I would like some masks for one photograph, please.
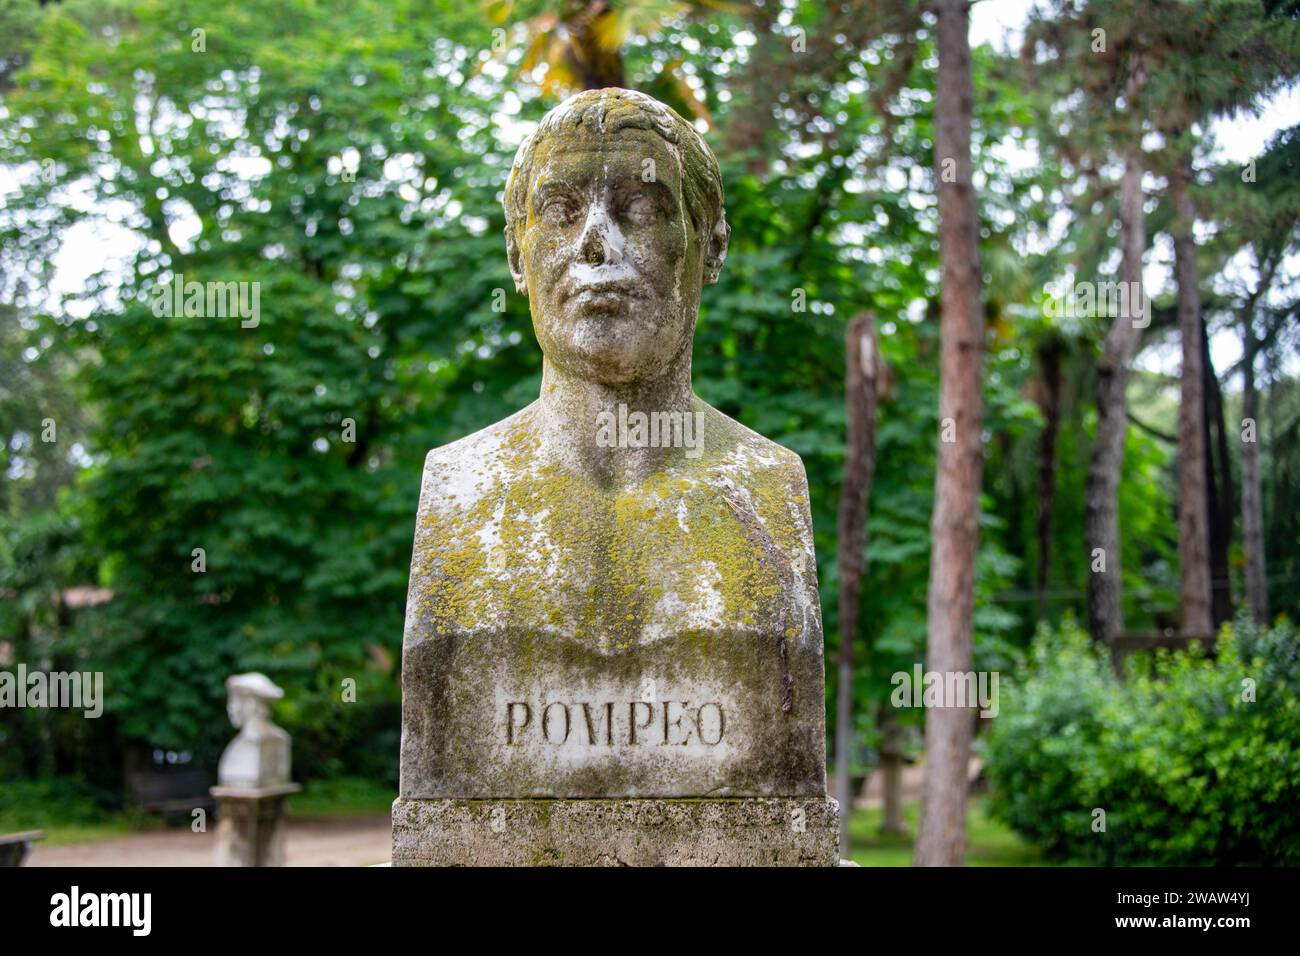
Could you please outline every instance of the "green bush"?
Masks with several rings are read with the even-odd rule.
[[[50,827],[100,824],[119,813],[120,809],[117,794],[92,785],[79,778],[68,776],[35,780],[0,780],[0,833]]]
[[[1182,652],[1159,651],[1130,657],[1122,681],[1113,673],[1108,652],[1093,646],[1079,627],[1068,623],[1059,633],[1041,632],[1033,644],[1027,679],[1006,686],[984,750],[992,795],[991,814],[1052,855],[1100,865],[1300,865],[1300,649],[1295,628],[1285,621],[1263,630],[1242,619],[1222,631],[1214,660],[1198,649]],[[1105,831],[1097,830],[1098,809],[1104,810]]]

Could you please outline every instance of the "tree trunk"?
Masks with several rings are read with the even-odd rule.
[[[935,144],[942,285],[940,368],[940,440],[938,448],[928,597],[927,669],[935,673],[971,671],[974,568],[977,555],[983,460],[983,407],[981,377],[984,343],[976,200],[972,187],[970,146],[973,97],[967,0],[938,0],[938,67]],[[967,774],[974,719],[970,707],[947,706],[926,711],[926,750],[922,815],[914,860],[917,866],[961,865],[966,851]]]
[[[1094,642],[1109,643],[1125,629],[1122,596],[1122,563],[1118,503],[1118,491],[1122,473],[1128,420],[1126,394],[1131,363],[1137,351],[1142,329],[1149,320],[1149,306],[1143,285],[1142,260],[1146,245],[1142,182],[1144,172],[1140,142],[1132,143],[1126,157],[1121,189],[1121,280],[1129,294],[1119,297],[1123,307],[1108,331],[1096,369],[1095,394],[1097,413],[1096,437],[1091,450],[1085,489],[1085,540],[1088,553],[1087,605],[1089,630]],[[1129,79],[1130,106],[1145,77],[1140,62],[1135,64]]]
[[[1195,210],[1190,192],[1193,181],[1190,147],[1178,160],[1171,179],[1175,210],[1173,233],[1177,280],[1177,309],[1182,349],[1180,385],[1178,474],[1179,500],[1179,554],[1183,634],[1191,636],[1207,636],[1212,634],[1208,505],[1206,482],[1206,443],[1203,425],[1205,401],[1203,373],[1201,316],[1198,269],[1193,231]]]
[[[1254,313],[1256,304],[1271,282],[1281,255],[1270,257],[1256,253],[1260,279],[1255,290],[1246,300],[1240,315],[1243,346],[1242,368],[1243,372],[1241,440],[1242,444],[1241,480],[1243,546],[1245,553],[1245,582],[1247,603],[1252,619],[1261,626],[1267,625],[1268,605],[1261,483],[1259,469],[1259,447],[1258,394],[1255,373],[1255,360],[1261,345],[1254,332]]]
[[[840,856],[848,857],[849,816],[852,808],[851,771],[854,716],[853,700],[854,678],[853,647],[860,607],[860,585],[865,563],[867,504],[874,467],[874,447],[877,395],[878,349],[872,317],[864,312],[851,321],[845,331],[846,372],[845,389],[847,427],[845,464],[838,519],[840,592],[839,615],[840,645],[837,701],[835,793],[840,803]]]
[[[1037,560],[1038,621],[1046,619],[1046,593],[1051,554],[1051,522],[1056,490],[1056,469],[1055,454],[1060,421],[1061,363],[1064,345],[1057,335],[1052,334],[1040,343],[1038,350],[1042,388],[1041,405],[1044,423],[1039,442],[1038,505],[1036,520]]]
[[[1245,582],[1247,603],[1253,620],[1261,626],[1268,622],[1268,605],[1258,441],[1259,435],[1258,410],[1258,395],[1255,377],[1256,342],[1252,327],[1253,315],[1248,312],[1242,316],[1243,353],[1242,430],[1251,429],[1251,433],[1242,435],[1241,481],[1243,546],[1245,553]]]
[[[902,727],[892,706],[881,706],[878,725],[881,732],[880,765],[882,780],[883,811],[880,832],[886,835],[904,836],[908,833],[903,814],[902,783],[902,772],[904,764]]]
[[[1232,482],[1222,396],[1210,354],[1207,324],[1201,322],[1201,331],[1205,394],[1205,435],[1207,444],[1206,467],[1207,498],[1210,523],[1211,611],[1214,630],[1232,618],[1232,605],[1229,554],[1232,538],[1234,510]]]

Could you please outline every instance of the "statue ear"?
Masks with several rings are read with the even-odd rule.
[[[527,294],[521,254],[513,225],[509,224],[505,228],[507,255],[509,266],[516,290],[519,294]]]
[[[708,237],[707,244],[705,251],[703,279],[705,284],[712,284],[717,282],[726,256],[731,229],[724,216],[720,216]]]

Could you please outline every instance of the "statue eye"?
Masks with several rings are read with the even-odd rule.
[[[548,221],[561,225],[571,223],[576,217],[576,206],[569,197],[561,196],[556,196],[545,200],[541,210],[541,215]]]
[[[635,224],[646,224],[654,221],[658,216],[660,211],[658,205],[649,196],[639,195],[630,199],[623,207],[623,217],[628,221]]]

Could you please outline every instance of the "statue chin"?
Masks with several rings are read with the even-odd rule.
[[[565,365],[583,380],[606,385],[621,385],[653,376],[655,370],[644,368],[644,355],[638,355],[634,348],[605,343],[597,347],[569,353]]]
[[[664,325],[656,326],[624,316],[614,317],[584,317],[557,334],[552,330],[544,352],[554,364],[576,378],[605,385],[620,385],[657,379],[666,371],[683,349],[683,330]]]

